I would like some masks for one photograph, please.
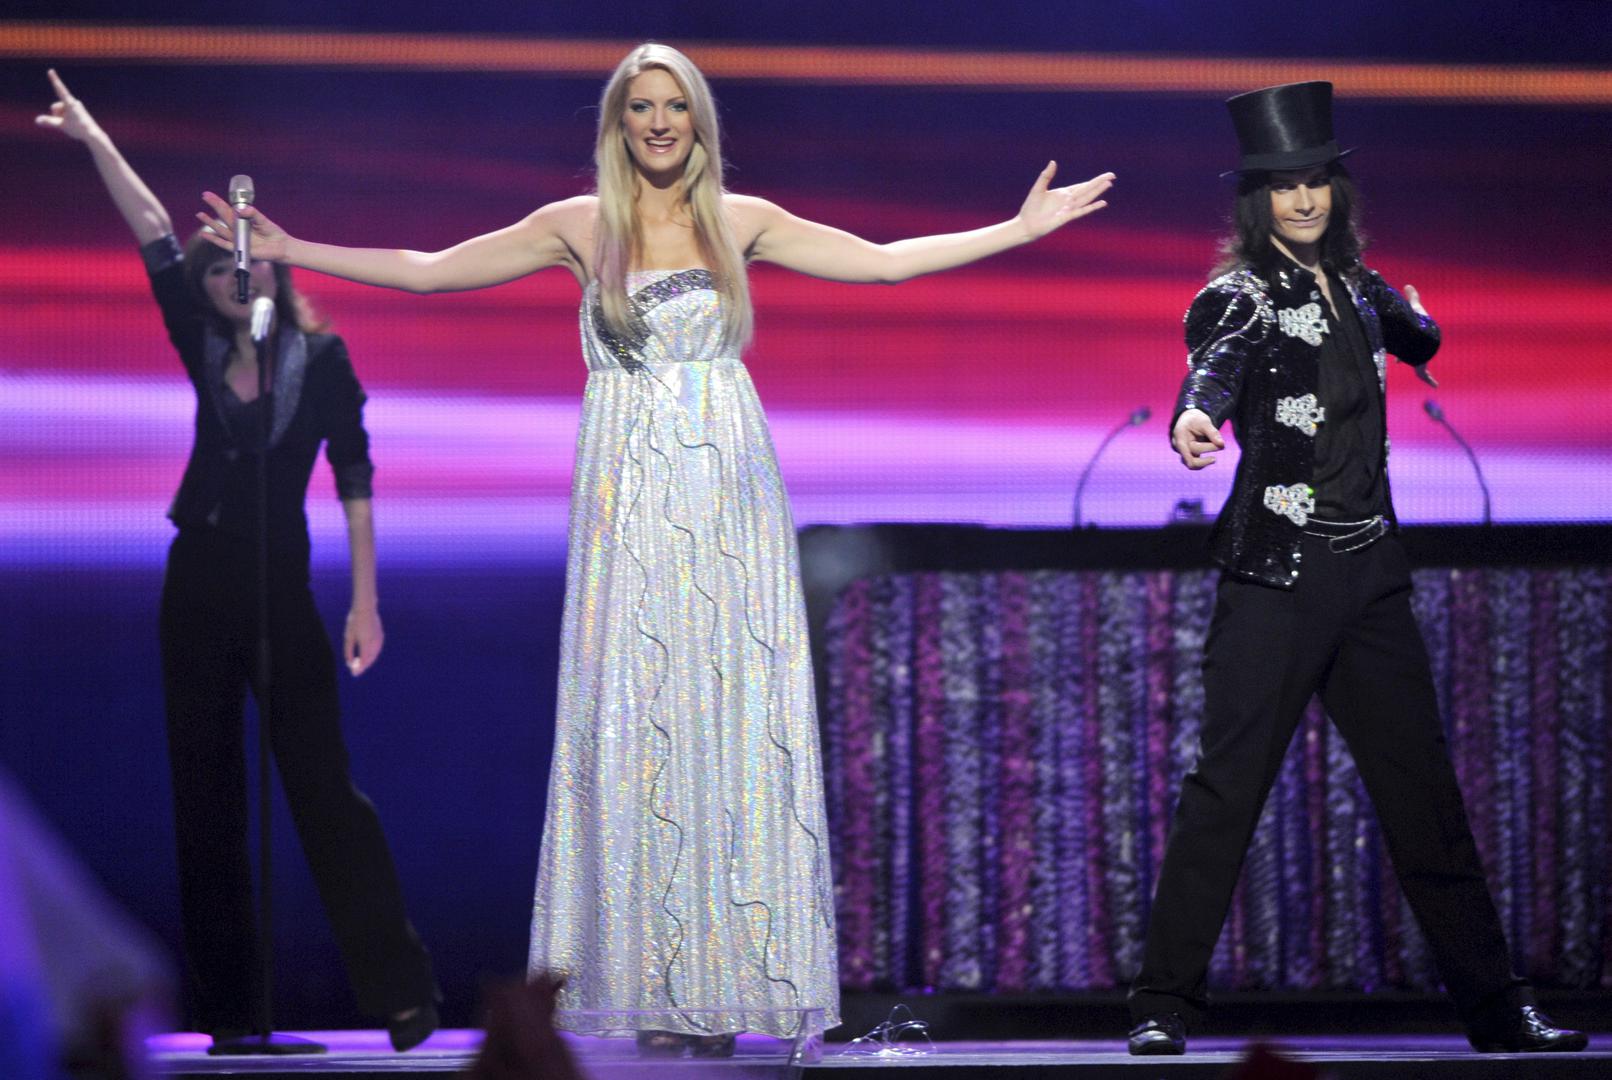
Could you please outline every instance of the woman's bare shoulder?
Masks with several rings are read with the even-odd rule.
[[[742,219],[763,219],[768,216],[782,213],[782,209],[776,204],[764,198],[740,193],[727,192],[722,195],[724,207],[732,214]]]
[[[545,204],[531,213],[526,220],[546,223],[552,227],[566,228],[579,227],[591,228],[598,211],[598,198],[594,195],[580,195]]]
[[[785,214],[781,207],[765,198],[730,192],[723,195],[723,205],[733,226],[740,249],[748,254],[760,235]]]

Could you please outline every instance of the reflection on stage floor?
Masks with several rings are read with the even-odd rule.
[[[1033,1040],[896,1043],[871,1050],[840,1043],[826,1044],[817,1063],[791,1063],[789,1041],[743,1035],[732,1059],[641,1058],[632,1040],[566,1036],[589,1080],[675,1080],[707,1076],[716,1080],[869,1080],[870,1071],[900,1069],[904,1080],[960,1080],[979,1076],[992,1080],[1084,1080],[1108,1077],[1177,1080],[1227,1077],[1256,1044],[1251,1039],[1231,1037],[1194,1038],[1189,1054],[1175,1058],[1130,1058],[1121,1040]],[[1545,1080],[1612,1077],[1612,1036],[1599,1035],[1586,1053],[1557,1055],[1482,1055],[1473,1053],[1462,1038],[1450,1034],[1332,1035],[1267,1037],[1258,1042],[1286,1059],[1311,1064],[1328,1080]],[[411,1076],[451,1076],[469,1067],[481,1042],[481,1031],[446,1029],[409,1054],[393,1054],[382,1031],[300,1032],[328,1045],[326,1054],[297,1058],[208,1058],[206,1037],[190,1034],[163,1035],[150,1042],[159,1076],[166,1078],[214,1078],[229,1075],[259,1080],[391,1078]]]

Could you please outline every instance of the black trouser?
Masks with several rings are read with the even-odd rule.
[[[1349,747],[1378,817],[1397,878],[1421,927],[1445,985],[1468,1022],[1485,1007],[1532,1001],[1511,968],[1500,920],[1488,889],[1444,739],[1426,650],[1411,611],[1409,566],[1400,542],[1391,535],[1360,551],[1333,553],[1326,539],[1305,535],[1297,585],[1291,592],[1222,576],[1206,645],[1204,665],[1205,714],[1197,761],[1183,782],[1151,911],[1143,962],[1129,997],[1133,1019],[1175,1011],[1195,1020],[1207,1004],[1206,975],[1256,823],[1304,709],[1316,692]]]
[[[194,991],[195,1025],[205,1031],[252,1030],[263,992],[247,838],[247,799],[243,741],[245,696],[254,678],[257,632],[256,553],[252,543],[207,530],[186,529],[172,542],[164,581],[160,625],[169,750],[173,784],[185,956]],[[429,957],[406,916],[399,881],[374,807],[352,783],[341,728],[334,652],[309,591],[306,560],[292,559],[270,563],[272,748],[290,810],[358,1000],[365,1013],[382,1017],[431,1001],[436,990]]]

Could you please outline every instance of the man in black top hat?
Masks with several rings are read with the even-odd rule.
[[[1187,1026],[1207,1006],[1206,975],[1254,827],[1306,704],[1317,693],[1350,748],[1378,815],[1397,875],[1476,1050],[1579,1050],[1588,1042],[1582,1033],[1558,1029],[1537,1009],[1530,987],[1513,973],[1501,924],[1486,883],[1444,738],[1427,654],[1411,610],[1409,564],[1396,536],[1388,479],[1384,403],[1386,352],[1414,366],[1425,382],[1440,333],[1409,285],[1402,295],[1364,265],[1353,220],[1354,187],[1332,133],[1331,83],[1306,81],[1238,95],[1228,101],[1242,152],[1234,236],[1226,243],[1226,260],[1186,313],[1188,367],[1172,422],[1172,445],[1189,469],[1206,468],[1224,444],[1217,429],[1231,419],[1242,450],[1232,491],[1212,531],[1212,555],[1223,569],[1204,651],[1205,709],[1197,760],[1184,780],[1150,914],[1143,962],[1130,994],[1132,1054],[1182,1054]]]

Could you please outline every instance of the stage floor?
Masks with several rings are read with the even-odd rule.
[[[710,1077],[720,1080],[799,1077],[803,1080],[869,1080],[871,1070],[901,1070],[903,1080],[1032,1080],[1104,1078],[1187,1080],[1224,1077],[1251,1045],[1245,1038],[1205,1037],[1194,1040],[1189,1054],[1176,1058],[1130,1058],[1120,1040],[1048,1040],[937,1042],[930,1048],[902,1043],[905,1053],[869,1054],[836,1042],[824,1046],[821,1061],[791,1071],[787,1042],[746,1036],[733,1059],[640,1059],[630,1040],[574,1039],[577,1057],[591,1080],[624,1080]],[[1612,1035],[1594,1036],[1588,1052],[1557,1055],[1475,1055],[1457,1035],[1288,1036],[1262,1041],[1282,1055],[1318,1065],[1330,1080],[1421,1080],[1515,1080],[1612,1077]],[[276,1058],[208,1057],[205,1037],[191,1034],[160,1036],[149,1043],[160,1076],[170,1078],[248,1077],[252,1080],[315,1078],[322,1080],[454,1075],[471,1063],[482,1036],[478,1030],[446,1030],[406,1055],[392,1053],[381,1031],[301,1032],[329,1046],[327,1054]]]

